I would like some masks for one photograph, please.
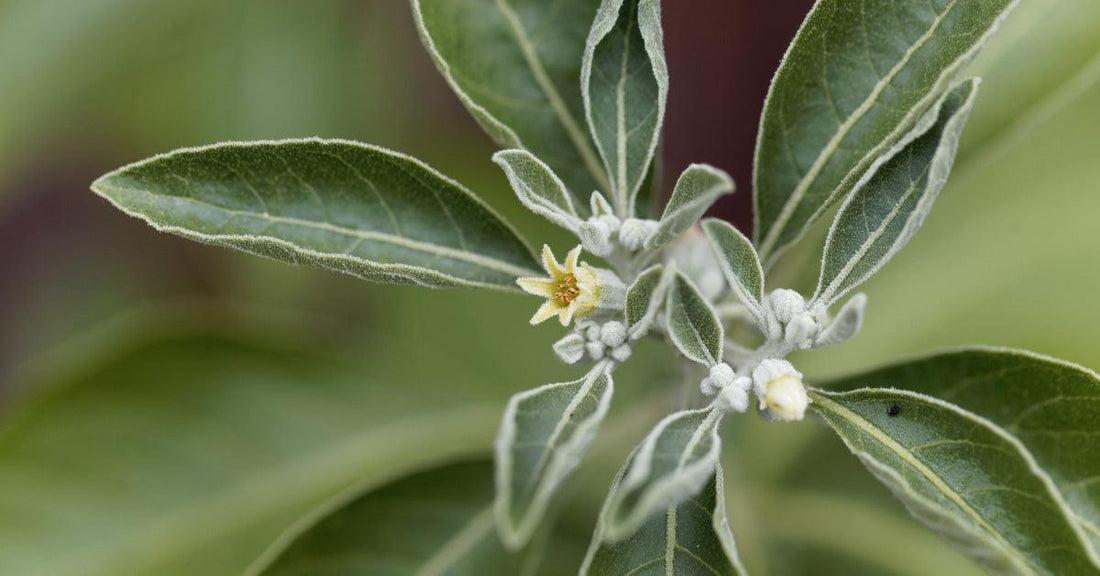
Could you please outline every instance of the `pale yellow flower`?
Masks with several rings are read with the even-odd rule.
[[[549,278],[519,278],[516,283],[527,292],[547,299],[539,308],[531,319],[531,324],[538,324],[556,315],[563,326],[569,325],[573,318],[582,316],[592,311],[596,306],[599,296],[599,284],[596,274],[588,264],[578,262],[581,250],[579,245],[567,254],[564,263],[559,264],[549,247],[544,245],[542,253],[542,261]]]

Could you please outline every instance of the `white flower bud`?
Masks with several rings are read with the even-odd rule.
[[[589,342],[584,346],[592,360],[601,360],[605,354],[605,346],[597,340]]]
[[[623,221],[619,230],[619,241],[622,246],[631,251],[635,251],[641,248],[645,242],[656,230],[658,223],[651,220],[643,220],[630,218]]]
[[[730,385],[734,382],[736,375],[732,367],[725,363],[718,363],[711,367],[709,373],[709,378],[717,387],[722,388]]]
[[[592,216],[589,220],[607,229],[611,233],[617,233],[621,226],[621,220],[612,214],[601,214]]]
[[[716,408],[724,412],[737,412],[742,413],[746,411],[749,405],[749,396],[746,390],[736,386],[725,386],[719,393],[715,403]]]
[[[785,289],[776,289],[767,295],[768,303],[774,315],[781,323],[785,324],[789,322],[797,315],[806,311],[806,301],[799,293],[793,290]]]
[[[632,350],[629,344],[623,344],[611,350],[610,356],[617,362],[625,362],[632,355]]]
[[[702,394],[706,396],[712,396],[718,393],[722,389],[711,378],[706,377],[701,380],[699,388]]]
[[[594,322],[592,322],[585,325],[584,330],[586,339],[591,342],[598,342],[600,339],[601,329],[600,325]]]
[[[762,413],[770,419],[788,421],[802,420],[809,403],[809,399],[802,381],[802,375],[786,360],[769,359],[763,361],[753,372],[754,389],[759,401],[759,407]]]
[[[580,360],[584,356],[585,350],[585,339],[580,333],[572,332],[559,340],[553,345],[553,349],[558,358],[568,364],[574,364]]]
[[[798,314],[787,324],[785,332],[785,340],[792,347],[800,349],[809,349],[812,345],[815,337],[819,330],[819,326],[808,312],[803,312]]]
[[[616,321],[610,321],[601,326],[600,337],[600,341],[611,349],[619,346],[625,342],[627,335],[626,327],[620,322]]]
[[[612,251],[613,247],[611,240],[612,233],[604,223],[591,220],[580,223],[577,229],[577,234],[584,249],[593,254],[601,257],[609,255]]]

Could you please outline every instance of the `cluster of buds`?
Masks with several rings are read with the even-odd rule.
[[[711,367],[708,375],[700,384],[700,389],[704,395],[716,397],[714,402],[715,408],[727,412],[745,412],[750,404],[749,392],[754,392],[758,400],[758,410],[766,419],[774,421],[793,421],[803,419],[809,400],[801,375],[787,360],[765,359],[752,370],[751,376],[737,374],[732,367],[725,363],[718,363]]]
[[[613,320],[601,324],[597,322],[584,320],[576,322],[576,330],[567,335],[555,343],[553,347],[556,354],[561,360],[569,364],[575,364],[587,356],[590,360],[597,361],[609,357],[617,362],[625,362],[630,356],[632,351],[627,339],[627,331],[625,325],[621,322]]]
[[[788,289],[776,289],[764,297],[765,320],[762,330],[770,342],[781,343],[786,351],[805,350],[843,342],[854,336],[860,329],[867,300],[865,294],[858,294],[847,301],[834,319],[828,319],[826,308],[818,303],[808,304],[800,293]]]
[[[600,193],[594,192],[591,199],[591,209],[592,215],[578,226],[577,233],[585,249],[598,256],[607,256],[615,250],[616,245],[630,252],[638,251],[656,231],[658,223],[653,220],[630,218],[622,220],[615,215],[610,205]]]

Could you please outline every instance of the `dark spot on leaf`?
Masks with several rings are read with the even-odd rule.
[[[900,406],[896,403],[889,406],[887,410],[887,415],[891,417],[897,416],[900,412]]]

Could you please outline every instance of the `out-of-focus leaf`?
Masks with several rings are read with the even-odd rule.
[[[756,152],[754,179],[755,229],[754,238],[765,264],[805,234],[807,228],[854,186],[868,168],[911,128],[976,54],[1014,4],[1014,0],[928,2],[917,0],[871,0],[859,2],[820,0],[807,17],[776,74],[766,100]]]
[[[550,384],[515,395],[506,407],[496,446],[496,473],[497,495],[495,503],[495,516],[501,537],[510,548],[518,548],[526,544],[538,527],[555,493],[579,463],[596,437],[599,427],[608,411],[614,388],[609,363],[600,361],[584,378],[570,382]]]
[[[515,277],[537,275],[538,262],[514,230],[467,189],[413,158],[376,147],[347,141],[309,139],[272,142],[232,143],[178,151],[133,164],[103,176],[93,184],[93,189],[126,213],[143,219],[155,228],[201,242],[224,246],[287,262],[309,264],[371,280],[438,287],[469,286],[516,290]]]
[[[646,241],[645,248],[651,250],[661,248],[682,234],[690,227],[696,223],[703,214],[719,197],[733,192],[735,187],[732,178],[722,170],[703,164],[693,164],[682,173],[666,206],[656,231]]]
[[[309,510],[351,486],[369,484],[423,463],[488,447],[499,408],[469,401],[434,404],[420,385],[371,382],[369,377],[328,355],[203,332],[166,337],[104,352],[92,365],[69,370],[49,383],[50,392],[13,414],[0,435],[0,573],[25,575],[238,576],[286,528]]]
[[[654,515],[627,539],[612,543],[604,537],[610,511],[606,505],[602,512],[587,556],[580,572],[581,576],[654,576],[674,574],[678,576],[741,576],[747,574],[739,559],[726,514],[722,469],[718,466],[701,491],[661,514]],[[612,484],[612,496],[620,488],[625,466]]]
[[[670,338],[682,354],[694,361],[709,367],[721,361],[723,352],[724,329],[714,309],[702,296],[688,277],[677,272],[671,281],[666,302],[667,325]]]
[[[811,302],[828,307],[871,276],[907,244],[923,223],[951,171],[960,136],[977,94],[978,80],[972,79],[957,84],[926,117],[931,122],[928,130],[870,169],[865,177],[845,200],[840,208],[827,237],[818,285]]]
[[[581,88],[587,121],[609,177],[611,194],[618,216],[623,219],[635,216],[639,191],[647,177],[663,124],[669,81],[664,52],[659,0],[603,0],[594,18],[584,52],[581,71]]]
[[[601,534],[609,541],[621,541],[631,536],[654,515],[668,508],[675,507],[698,493],[712,476],[719,457],[721,444],[718,433],[722,412],[707,408],[673,413],[659,422],[638,447],[628,462],[622,482],[610,491]]]
[[[497,538],[492,517],[492,466],[487,460],[454,463],[422,471],[326,506],[286,534],[248,573],[261,576],[275,576],[337,574],[344,576],[379,576],[393,574],[467,576],[512,576],[525,573],[539,561],[538,542],[522,552],[509,552]]]
[[[901,363],[830,383],[828,387],[842,390],[888,386],[929,395],[945,400],[995,423],[1021,442],[1059,489],[1068,506],[1096,548],[1100,550],[1100,379],[1093,371],[1053,359],[1015,350],[988,348],[973,348],[939,353],[928,357]]]
[[[1081,528],[1076,524],[1056,488],[1020,442],[989,421],[946,402],[915,393],[891,389],[868,388],[842,393],[812,391],[812,407],[827,421],[871,472],[901,499],[912,514],[993,572],[1017,574],[1100,574],[1100,566]]]
[[[457,2],[450,0],[414,0],[412,4],[421,37],[445,79],[484,129],[502,147],[525,147],[551,166],[566,183],[581,209],[592,190],[607,190],[606,177],[592,142],[584,129],[580,81],[581,62],[586,37],[598,4],[595,0],[568,0],[564,3],[535,0],[481,0]]]

